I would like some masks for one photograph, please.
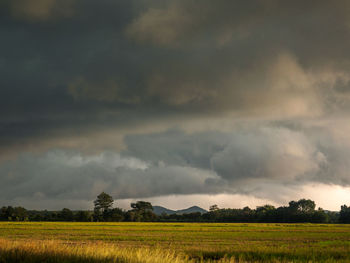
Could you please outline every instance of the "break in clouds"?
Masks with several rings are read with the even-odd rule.
[[[282,203],[294,198],[293,194],[286,194],[287,189],[302,189],[305,185],[320,184],[348,187],[350,182],[349,172],[350,56],[350,3],[346,1],[289,2],[256,0],[251,2],[220,0],[216,1],[102,0],[6,0],[0,2],[0,180],[0,204],[30,200],[45,209],[65,200],[82,207],[95,198],[98,193],[105,191],[120,199],[158,197],[172,195],[192,195],[239,194]]]

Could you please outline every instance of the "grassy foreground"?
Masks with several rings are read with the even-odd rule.
[[[227,224],[183,223],[55,223],[49,222],[41,223],[14,223],[0,222],[0,263],[15,262],[29,263],[34,262],[89,262],[93,263],[106,262],[129,262],[133,263],[170,262],[269,262],[350,262],[350,225],[289,224]]]

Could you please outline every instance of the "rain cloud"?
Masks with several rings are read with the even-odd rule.
[[[0,2],[0,73],[0,203],[8,204],[15,200],[35,200],[43,206],[68,200],[78,206],[90,201],[102,190],[112,193],[115,198],[150,198],[170,195],[211,194],[244,194],[273,201],[283,201],[285,189],[300,189],[312,183],[341,187],[349,186],[350,127],[348,123],[350,111],[350,3],[346,1],[319,1],[315,2],[295,1],[284,3],[279,1],[179,0],[174,1],[104,0],[5,0]]]

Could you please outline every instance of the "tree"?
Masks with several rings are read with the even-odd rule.
[[[28,216],[27,211],[25,208],[21,207],[15,207],[14,210],[15,220],[18,221],[26,221],[28,220]]]
[[[153,221],[155,220],[157,216],[153,213],[153,207],[151,203],[150,202],[142,201],[138,201],[135,203],[131,203],[131,207],[133,208],[128,215],[131,221]]]
[[[309,199],[301,199],[298,201],[293,201],[289,202],[288,213],[288,214],[287,218],[288,222],[312,222],[312,218],[314,213],[315,213],[315,206],[316,208],[315,202]]]
[[[209,211],[212,212],[219,210],[219,209],[218,205],[214,204],[215,205],[211,205],[209,208]]]
[[[318,210],[314,211],[312,215],[311,220],[314,223],[325,223],[329,222],[329,218],[328,216],[322,208],[318,208]]]
[[[87,211],[78,211],[75,216],[76,221],[81,222],[87,222],[92,221],[92,216],[91,212]]]
[[[73,213],[70,209],[66,208],[63,208],[59,214],[60,219],[63,221],[73,221]]]
[[[276,210],[274,206],[268,204],[263,206],[258,206],[255,211],[255,215],[258,222],[272,222],[276,220],[275,217],[275,210]]]
[[[11,217],[11,219],[9,218],[10,216],[8,212],[8,207],[5,207],[5,206],[1,208],[0,211],[0,220],[3,221],[9,221],[13,219]]]
[[[101,194],[97,196],[97,198],[94,202],[94,210],[97,211],[102,212],[106,211],[112,207],[114,201],[112,197],[104,192],[101,193]]]
[[[289,202],[289,205],[290,209],[291,209],[298,212],[306,213],[310,213],[314,211],[316,206],[314,201],[313,201],[309,199],[308,200],[304,199],[300,199],[299,201],[293,201]]]
[[[112,207],[114,201],[112,197],[104,192],[101,193],[101,194],[97,196],[97,198],[94,202],[94,216],[96,221],[99,221],[104,219],[104,218],[108,213],[108,212]]]
[[[133,222],[137,222],[141,221],[142,217],[141,219],[141,214],[132,210],[131,210],[127,212],[126,212],[125,216],[125,220],[128,221]]]
[[[142,201],[138,201],[135,203],[131,203],[131,207],[135,210],[139,212],[151,211],[153,210],[153,207],[150,202]]]
[[[111,222],[119,222],[124,220],[124,213],[122,209],[118,208],[113,208],[115,209],[109,209],[104,215],[104,221]]]
[[[7,207],[2,207],[0,210],[0,220],[5,221],[24,221],[28,220],[28,217],[27,210],[22,207],[15,207],[9,206]]]
[[[349,207],[345,205],[341,206],[341,208],[339,218],[339,222],[342,223],[350,223],[350,207]]]

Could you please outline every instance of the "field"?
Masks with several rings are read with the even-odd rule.
[[[176,262],[180,263],[195,262],[338,262],[350,262],[350,225],[286,224],[254,224],[178,223],[59,223],[49,222],[27,223],[16,223],[0,222],[0,263],[17,262],[89,262],[93,263],[108,262],[156,262]]]

